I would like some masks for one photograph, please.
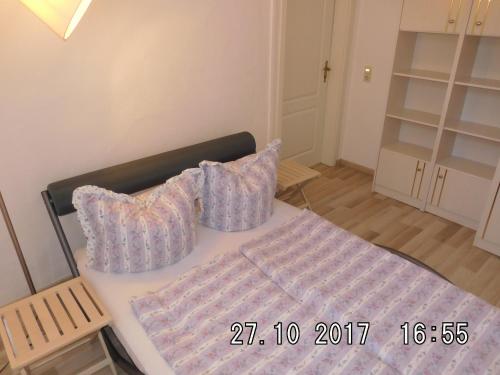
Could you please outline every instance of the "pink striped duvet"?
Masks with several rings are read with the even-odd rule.
[[[162,356],[178,374],[232,374],[236,373],[263,374],[496,374],[500,374],[500,313],[498,309],[440,279],[436,276],[335,226],[311,212],[305,211],[283,226],[242,246],[240,250],[218,257],[208,264],[193,269],[158,292],[134,299],[131,304],[138,319]],[[230,331],[234,323],[241,323],[244,329],[236,338],[237,329]],[[369,323],[364,345],[360,344],[364,332],[359,325],[365,326]],[[253,322],[257,324],[254,340],[249,342]],[[293,324],[301,330],[298,339],[295,330],[287,331]],[[281,321],[282,333],[275,325]],[[456,323],[467,323],[466,327],[458,327]],[[448,346],[443,338],[452,339]],[[405,322],[409,333],[405,338]],[[284,341],[278,346],[278,336]]]

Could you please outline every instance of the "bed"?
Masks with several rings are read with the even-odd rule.
[[[344,373],[352,372],[394,374],[419,371],[420,362],[425,364],[425,372],[474,373],[500,371],[500,356],[490,351],[500,345],[500,315],[497,309],[462,291],[417,265],[361,240],[306,211],[302,211],[276,200],[274,214],[266,224],[250,231],[234,233],[222,233],[198,225],[198,245],[190,255],[177,264],[157,271],[140,274],[117,275],[100,273],[86,268],[86,249],[71,251],[58,217],[74,212],[70,196],[74,189],[85,184],[92,184],[123,193],[135,193],[156,185],[205,159],[226,162],[255,152],[255,141],[250,133],[241,133],[182,149],[50,184],[42,194],[71,271],[75,276],[81,273],[93,286],[113,317],[113,324],[103,332],[115,361],[130,374],[163,374],[174,373],[174,369],[166,362],[151,340],[151,332],[146,332],[143,317],[131,308],[130,299],[164,288],[174,287],[180,278],[193,276],[196,280],[198,270],[210,267],[212,259],[236,258],[248,262],[248,266],[293,304],[307,306],[307,316],[322,311],[315,319],[329,321],[375,321],[380,323],[372,328],[370,344],[363,346],[338,346],[338,355],[329,350],[305,348],[312,358],[318,354],[328,364],[328,372],[335,373],[332,361],[344,362],[341,353],[360,359],[353,368],[345,367]],[[422,347],[400,343],[387,343],[387,332],[392,332],[391,340],[403,323],[390,318],[380,319],[381,310],[386,317],[390,305],[390,313],[403,318],[420,317],[404,310],[413,303],[426,306],[428,299],[433,311],[425,317],[428,325],[446,318],[468,319],[479,328],[471,332],[471,344],[440,346],[434,351],[430,340]],[[325,256],[317,246],[304,247],[307,253],[303,263],[283,260],[301,258],[300,253],[290,256],[293,245],[276,247],[276,243],[287,243],[287,238],[300,223],[293,222],[298,218],[317,223],[315,227],[324,227],[323,231],[309,230],[306,226],[296,239],[307,238],[317,231],[310,244],[332,241],[334,250]],[[359,264],[359,268],[350,273],[364,282],[354,283],[349,277],[338,278],[343,268],[355,259]],[[307,371],[299,366],[299,370],[291,372],[318,373],[318,367],[309,367]],[[455,300],[459,301],[457,311],[444,312]],[[303,278],[305,264],[310,269],[310,277]],[[359,303],[366,290],[371,290],[363,304]],[[416,363],[406,363],[409,354]],[[272,350],[261,355],[275,356]],[[291,346],[288,352],[296,357],[294,350]],[[321,282],[314,276],[322,274]],[[433,358],[428,361],[421,359],[427,356]],[[336,294],[336,290],[349,292]],[[188,295],[186,302],[193,303]]]

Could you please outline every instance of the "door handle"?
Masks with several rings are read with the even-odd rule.
[[[331,70],[330,65],[329,67],[329,62],[330,61],[326,60],[323,69],[323,77],[324,83],[326,83],[328,78],[329,73]]]

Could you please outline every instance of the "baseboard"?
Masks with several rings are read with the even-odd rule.
[[[338,159],[337,161],[337,165],[339,166],[343,166],[358,170],[359,171],[373,176],[374,174],[374,170],[370,168],[361,165],[348,161],[342,159]]]

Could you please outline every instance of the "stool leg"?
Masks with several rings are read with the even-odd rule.
[[[99,340],[105,355],[108,361],[108,366],[109,366],[111,370],[113,375],[117,375],[116,369],[113,361],[110,355],[107,347],[102,336],[102,334],[100,331],[98,334],[98,338]]]
[[[304,184],[301,184],[299,188],[301,194],[306,204],[306,208],[309,208],[307,209],[312,210],[310,202],[306,195],[304,191]]]

